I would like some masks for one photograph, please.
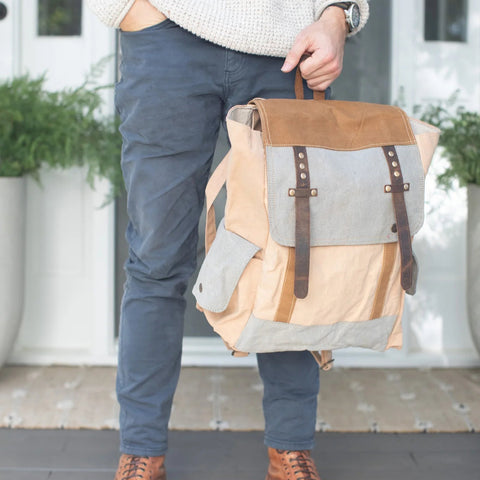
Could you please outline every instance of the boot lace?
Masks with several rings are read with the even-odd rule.
[[[150,457],[131,456],[126,463],[122,472],[121,480],[137,479],[144,479],[145,469],[147,464],[145,460]]]
[[[308,451],[286,451],[288,458],[289,462],[296,480],[320,480],[314,463]]]

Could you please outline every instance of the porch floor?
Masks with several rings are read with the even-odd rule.
[[[470,480],[477,477],[480,469],[480,369],[335,369],[321,376],[316,445],[314,456],[323,480],[405,480]],[[118,409],[114,392],[115,369],[108,367],[31,367],[9,366],[0,370],[0,450],[0,479],[13,480],[112,480],[118,459]],[[167,464],[169,480],[222,480],[229,478],[252,480],[264,478],[267,466],[266,450],[262,437],[263,421],[261,407],[262,386],[256,368],[183,368],[174,404]]]
[[[316,437],[316,447],[313,453],[322,480],[476,480],[480,469],[480,433],[387,434],[383,433],[318,433]],[[118,457],[118,435],[116,431],[82,430],[44,430],[0,429],[0,478],[7,480],[113,480]],[[168,480],[264,480],[267,467],[267,457],[261,432],[175,431],[170,433],[169,450],[166,461]]]
[[[446,432],[480,432],[480,368],[420,369],[369,369],[335,368],[331,372],[321,373],[321,386],[318,405],[317,428],[318,432],[383,432],[387,433]],[[0,427],[34,429],[118,429],[118,407],[114,393],[115,367],[66,367],[8,366],[0,370]],[[204,430],[263,431],[263,418],[261,406],[262,385],[256,368],[192,368],[183,368],[174,402],[170,426],[172,430]]]

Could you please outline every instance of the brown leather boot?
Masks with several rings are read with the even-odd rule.
[[[315,466],[314,462],[308,450],[297,451],[285,450],[279,450],[268,447],[268,453],[270,461],[266,480],[321,480]]]
[[[132,455],[122,454],[120,458],[117,471],[114,480],[166,480],[166,472],[164,464],[165,456],[149,457],[144,457]]]

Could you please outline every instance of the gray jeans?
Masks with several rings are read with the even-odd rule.
[[[120,417],[121,449],[124,453],[151,456],[164,454],[167,449],[167,429],[173,397],[179,376],[185,304],[184,295],[189,278],[195,269],[198,222],[203,205],[205,188],[220,126],[229,108],[234,105],[247,103],[253,97],[288,98],[294,96],[294,75],[280,72],[283,59],[238,53],[205,41],[185,31],[169,19],[143,31],[121,33],[122,60],[120,81],[116,87],[116,106],[121,118],[121,131],[123,138],[122,166],[128,197],[127,205],[129,220],[126,236],[129,246],[129,257],[125,265],[127,275],[121,313],[117,394],[121,409]],[[318,367],[309,352],[283,352],[257,355],[260,374],[264,383],[265,444],[274,448],[296,450],[313,448],[319,378]]]

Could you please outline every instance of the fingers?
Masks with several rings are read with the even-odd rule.
[[[336,52],[318,50],[300,63],[300,68],[303,78],[308,80],[320,75],[339,75],[342,69],[343,62],[341,56]]]
[[[303,78],[307,81],[308,87],[314,90],[325,90],[340,74],[342,70],[342,60],[341,55],[325,54],[325,52],[316,51],[313,55],[301,62],[299,67]]]
[[[338,8],[332,8],[326,10],[319,20],[310,25],[300,32],[285,60],[282,71],[287,72],[293,70],[299,63],[301,73],[310,88],[316,90],[324,90],[339,76],[342,70],[346,30],[344,13]],[[312,54],[306,60],[301,59],[304,54]]]
[[[281,69],[283,73],[287,73],[293,70],[299,63],[303,55],[307,52],[308,44],[303,37],[299,36],[295,41],[292,47],[286,57],[283,65]]]
[[[311,90],[320,91],[324,91],[332,84],[335,79],[335,78],[327,76],[326,77],[316,78],[315,80],[311,80],[307,81],[307,85]]]

